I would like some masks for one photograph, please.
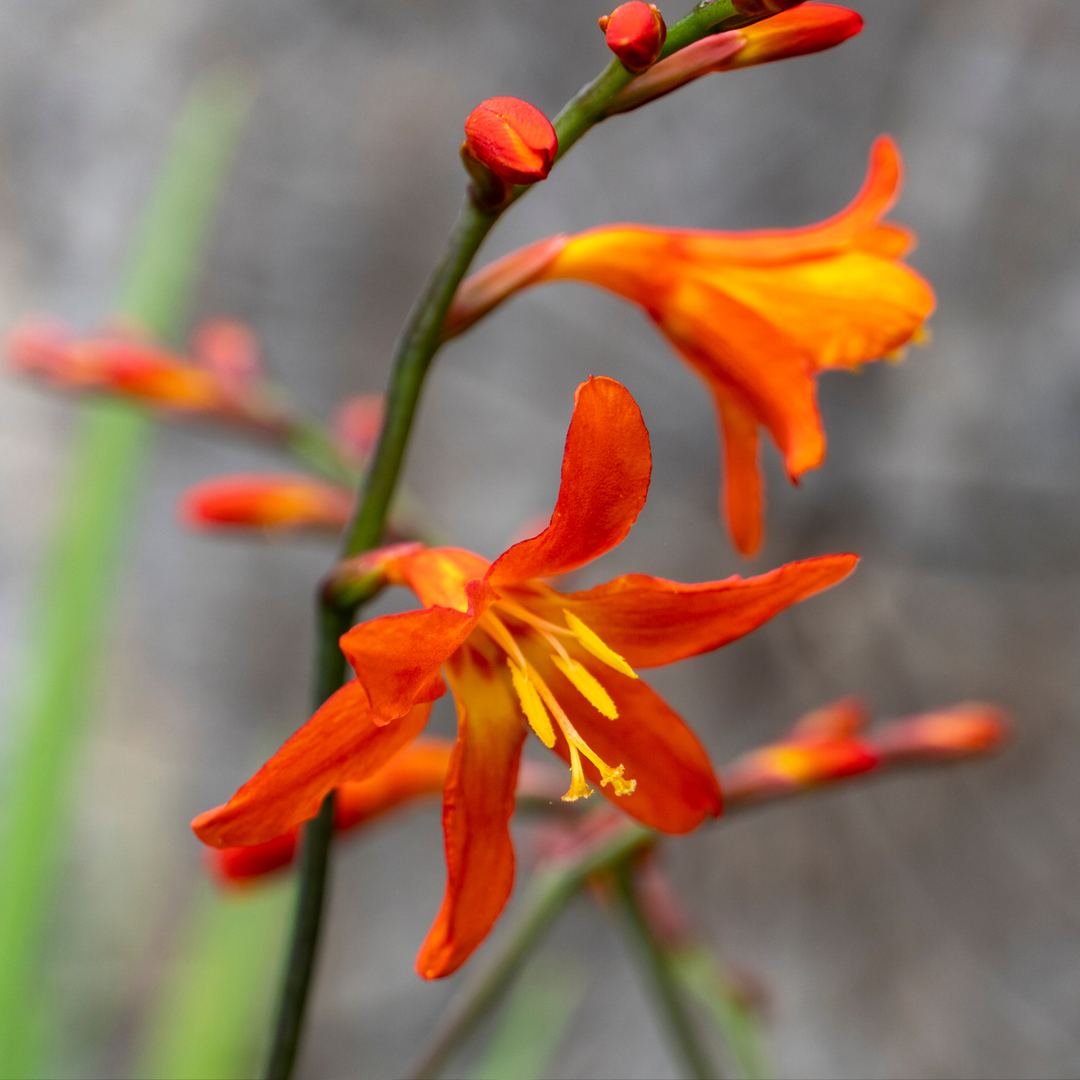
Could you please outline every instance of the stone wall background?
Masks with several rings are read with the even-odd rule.
[[[913,261],[939,292],[932,344],[903,363],[821,380],[830,460],[792,491],[770,456],[768,546],[750,568],[739,565],[716,520],[717,457],[711,409],[697,384],[632,308],[596,291],[560,285],[525,295],[445,351],[428,385],[407,479],[459,543],[495,555],[526,520],[551,508],[573,387],[591,373],[615,375],[638,397],[654,439],[653,497],[628,543],[580,576],[584,584],[632,569],[695,581],[840,549],[865,556],[856,577],[721,652],[660,673],[652,680],[722,760],[778,733],[804,710],[855,691],[888,716],[971,698],[996,699],[1016,712],[1017,742],[1000,759],[953,773],[904,778],[756,815],[669,845],[668,863],[712,943],[768,986],[773,1044],[783,1076],[1068,1077],[1080,1070],[1080,816],[1080,688],[1075,661],[1080,625],[1080,6],[1065,0],[862,0],[867,31],[832,53],[706,80],[645,110],[602,126],[498,228],[486,258],[543,235],[618,220],[728,229],[806,224],[835,212],[857,190],[873,136],[891,131],[905,154],[910,181],[896,217],[920,233]],[[42,309],[89,327],[104,317],[132,226],[187,85],[211,62],[240,58],[261,82],[199,290],[196,315],[233,314],[254,324],[276,369],[306,407],[325,414],[342,394],[383,389],[394,336],[451,222],[463,189],[456,153],[463,117],[483,97],[513,93],[551,113],[606,60],[593,0],[0,0],[0,319]],[[185,902],[198,891],[198,849],[186,821],[231,792],[252,764],[305,716],[312,586],[331,556],[328,546],[215,542],[180,532],[171,509],[185,485],[216,472],[272,464],[255,451],[175,428],[159,436],[109,645],[110,660],[76,793],[77,822],[49,978],[67,1023],[57,1058],[71,1077],[115,1075],[131,1050],[126,1018],[154,984]],[[341,856],[335,877],[329,935],[303,1075],[377,1077],[399,1074],[451,988],[415,978],[410,959],[438,905],[443,880],[435,810],[380,827]],[[35,569],[56,508],[75,409],[7,377],[0,381],[0,690],[13,684]],[[617,941],[584,902],[555,933],[548,949],[581,965],[587,994],[555,1066],[560,1077],[651,1077],[676,1075]]]

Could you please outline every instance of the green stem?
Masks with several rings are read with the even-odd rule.
[[[386,415],[376,451],[363,485],[362,497],[356,514],[347,531],[343,554],[350,556],[377,546],[381,539],[387,515],[400,473],[424,380],[439,345],[442,326],[453,296],[483,240],[498,218],[498,214],[482,211],[468,201],[460,213],[443,255],[433,272],[424,291],[415,304],[397,345],[387,398]]]
[[[265,1074],[268,1080],[286,1080],[291,1075],[298,1052],[317,952],[324,906],[333,828],[334,793],[330,792],[323,801],[319,814],[305,825],[299,871],[299,884],[289,953],[277,1013],[277,1019]],[[313,696],[317,708],[342,685],[346,673],[344,656],[336,643],[351,625],[351,615],[323,600],[319,606],[319,651]]]
[[[697,1080],[719,1080],[721,1075],[717,1066],[713,1063],[700,1039],[682,996],[668,957],[654,935],[637,897],[632,868],[626,859],[615,868],[613,876],[626,933],[633,947],[643,972],[650,985],[659,1012],[666,1023],[671,1042],[681,1058],[690,1076]]]
[[[624,860],[631,854],[654,840],[655,834],[638,826],[628,825],[611,839],[573,864],[548,871],[540,876],[532,886],[523,911],[517,920],[497,961],[477,981],[463,988],[448,1010],[421,1059],[407,1075],[406,1080],[434,1080],[463,1042],[471,1035],[493,1006],[499,1002],[541,939],[591,874]]]

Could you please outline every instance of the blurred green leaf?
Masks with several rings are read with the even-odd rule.
[[[702,1004],[715,1023],[739,1073],[746,1080],[768,1080],[774,1075],[763,1041],[758,1017],[753,1007],[715,956],[706,947],[692,946],[669,952],[669,958],[675,979]]]
[[[540,1080],[550,1074],[549,1066],[565,1035],[573,1015],[584,995],[585,979],[581,966],[571,959],[546,957],[535,960],[525,969],[511,995],[494,1033],[473,1075],[473,1080]]]
[[[254,1074],[276,990],[276,974],[281,962],[293,902],[294,877],[279,882],[255,887],[235,896],[220,895],[207,882],[201,890],[148,1027],[146,1040],[134,1075],[143,1080],[241,1080]]]
[[[40,1049],[49,1038],[34,1038],[41,994],[39,975],[43,944],[71,809],[70,798],[106,631],[109,605],[140,480],[147,460],[153,424],[147,413],[120,402],[98,401],[85,406],[55,534],[42,569],[17,696],[7,716],[12,735],[0,808],[0,1077],[26,1078],[48,1074]],[[234,75],[215,74],[202,80],[189,97],[145,214],[117,299],[116,314],[162,339],[177,338],[224,175],[251,97],[249,86]]]

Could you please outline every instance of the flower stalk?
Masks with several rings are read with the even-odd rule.
[[[413,307],[396,346],[388,392],[385,421],[355,514],[346,531],[342,553],[347,559],[379,545],[404,460],[426,374],[441,343],[443,325],[455,292],[485,238],[505,208],[484,211],[468,200],[461,211],[442,256]],[[321,812],[304,830],[304,845],[320,857],[304,857],[301,873],[300,894],[285,985],[304,988],[300,993],[283,992],[275,1030],[274,1080],[290,1077],[298,1047],[311,971],[319,935],[333,821],[325,803]],[[558,139],[557,162],[603,115],[608,102],[635,76],[615,60],[564,107],[553,122]],[[790,5],[778,0],[772,8],[760,0],[721,0],[699,6],[670,28],[661,57],[669,55],[708,34],[752,23]],[[352,622],[360,603],[337,607],[332,590],[322,589],[319,604],[319,666],[313,703],[318,707],[344,680],[345,662],[336,641]],[[307,968],[303,979],[294,978],[294,968]],[[309,911],[304,897],[319,898]],[[517,187],[513,196],[518,197],[529,187]]]

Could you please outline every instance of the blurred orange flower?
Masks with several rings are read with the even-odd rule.
[[[639,305],[707,385],[715,403],[724,443],[723,507],[735,546],[746,556],[758,550],[763,534],[763,501],[758,432],[764,426],[780,450],[791,482],[824,460],[825,437],[816,401],[815,378],[825,368],[856,368],[870,359],[895,356],[909,341],[918,340],[935,303],[930,285],[899,260],[913,240],[909,231],[880,220],[897,198],[902,166],[893,140],[883,136],[873,146],[867,178],[859,195],[845,210],[823,223],[799,229],[738,234],[619,225],[598,228],[570,237],[551,237],[500,259],[467,279],[459,289],[446,321],[445,336],[454,336],[518,290],[547,280],[574,279],[605,288]]]
[[[410,586],[424,605],[421,610],[379,618],[352,628],[340,643],[358,678],[337,692],[227,804],[198,817],[192,826],[203,841],[217,847],[260,844],[315,815],[327,791],[371,775],[422,728],[430,702],[444,693],[443,671],[458,706],[458,733],[443,794],[448,880],[443,906],[416,962],[427,979],[453,972],[486,936],[509,896],[515,868],[509,825],[526,721],[544,743],[571,765],[570,801],[589,796],[591,782],[635,819],[662,832],[685,833],[721,810],[720,791],[705,751],[681,718],[638,678],[634,668],[664,665],[717,648],[749,632],[783,609],[843,579],[856,565],[854,555],[829,556],[792,563],[759,577],[686,585],[633,573],[580,593],[561,594],[543,581],[596,559],[624,539],[645,502],[652,466],[648,435],[633,397],[613,379],[594,378],[579,387],[565,449],[559,497],[547,529],[503,553],[494,563],[464,550],[404,545],[363,556],[362,573],[378,564],[387,582]]]

